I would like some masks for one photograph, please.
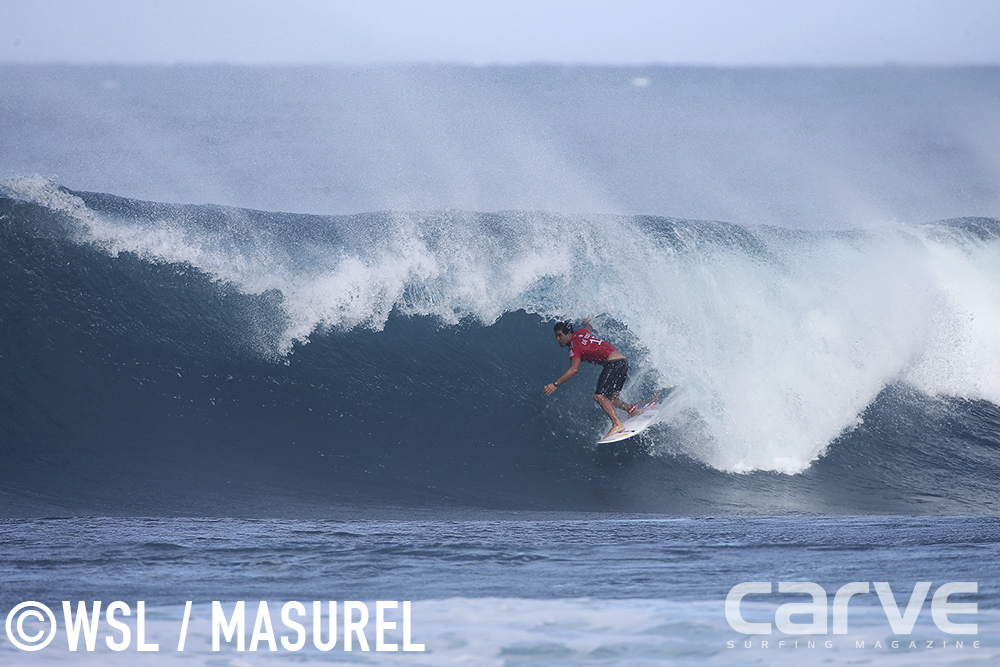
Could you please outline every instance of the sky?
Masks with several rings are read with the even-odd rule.
[[[517,64],[540,62],[562,64],[677,64],[731,66],[780,65],[1000,65],[1000,0],[620,0],[600,2],[589,0],[103,0],[0,0],[0,63],[158,64],[219,63],[244,64],[337,64],[414,63]]]

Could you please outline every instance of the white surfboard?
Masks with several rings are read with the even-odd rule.
[[[630,417],[622,422],[625,430],[614,435],[602,438],[598,441],[598,445],[608,444],[628,439],[640,433],[650,426],[655,421],[661,406],[658,402],[652,401],[644,405],[638,406],[643,410],[640,414]]]
[[[675,386],[667,396],[663,403],[657,403],[655,399],[645,404],[640,404],[641,413],[622,422],[626,430],[596,441],[600,445],[606,445],[628,439],[638,435],[657,422],[669,412],[666,408],[676,402],[681,393]]]

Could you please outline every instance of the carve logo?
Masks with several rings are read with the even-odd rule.
[[[826,635],[830,629],[830,612],[827,593],[820,585],[810,582],[778,582],[777,593],[785,595],[806,595],[811,600],[806,602],[787,602],[777,607],[773,624],[779,632],[791,635]],[[977,594],[978,582],[949,582],[938,586],[931,600],[931,613],[933,621],[940,631],[954,635],[974,635],[978,633],[978,623],[952,621],[951,617],[978,614],[978,604],[974,602],[950,602],[949,597],[956,594]],[[901,610],[888,582],[873,582],[874,590],[877,594],[893,634],[906,635],[911,633],[932,586],[931,582],[917,582],[905,606]],[[727,620],[732,629],[743,634],[766,635],[772,632],[772,622],[750,622],[744,619],[740,606],[746,595],[772,595],[772,582],[745,582],[734,586],[727,596],[725,610]],[[843,586],[835,593],[832,605],[832,632],[836,635],[848,634],[849,603],[854,596],[869,594],[871,590],[869,582],[852,582]]]

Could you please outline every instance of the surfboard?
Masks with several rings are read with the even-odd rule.
[[[598,445],[610,444],[634,437],[655,423],[671,420],[690,400],[686,388],[675,386],[668,389],[663,390],[651,401],[637,404],[643,413],[631,417],[623,421],[624,431],[615,435],[598,440]],[[658,400],[660,394],[667,394],[662,401]]]
[[[622,422],[625,429],[624,431],[607,437],[601,438],[597,444],[601,445],[613,443],[631,438],[639,434],[651,425],[656,419],[660,410],[661,405],[654,400],[642,405],[637,406],[643,411],[640,414],[630,417]]]

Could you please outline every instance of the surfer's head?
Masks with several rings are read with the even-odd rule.
[[[573,334],[573,329],[571,325],[567,320],[562,322],[558,322],[554,327],[554,330],[557,341],[560,345],[564,347],[569,344]]]

